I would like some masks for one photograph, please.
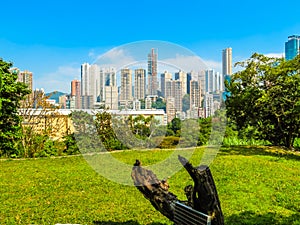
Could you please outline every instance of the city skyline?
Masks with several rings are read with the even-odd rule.
[[[290,3],[293,7],[254,0],[250,4],[246,2],[226,1],[202,2],[196,1],[184,2],[180,1],[166,2],[153,0],[153,5],[159,11],[168,13],[171,15],[180,12],[186,15],[181,17],[172,16],[167,18],[160,13],[150,19],[149,15],[153,9],[145,1],[113,2],[106,2],[91,1],[86,4],[59,2],[55,0],[44,4],[34,0],[24,1],[15,1],[13,6],[7,1],[2,3],[3,11],[1,15],[3,23],[0,35],[1,58],[6,61],[14,62],[14,67],[33,72],[34,80],[33,88],[44,88],[46,92],[57,90],[58,91],[69,92],[69,81],[80,78],[80,65],[84,62],[92,63],[100,56],[112,48],[132,42],[146,40],[157,40],[168,41],[182,46],[189,49],[202,58],[208,67],[221,73],[221,51],[230,46],[233,50],[233,63],[249,58],[255,52],[269,55],[284,56],[284,45],[288,36],[300,34],[300,23],[297,10],[300,4],[297,0]],[[129,14],[122,16],[125,10],[136,14]]]

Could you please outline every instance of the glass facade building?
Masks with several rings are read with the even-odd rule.
[[[290,60],[292,59],[300,53],[300,36],[294,35],[288,37],[288,41],[286,42],[285,43],[285,58],[286,60]]]

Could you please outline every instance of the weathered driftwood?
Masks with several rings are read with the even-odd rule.
[[[169,186],[166,180],[159,180],[153,172],[142,167],[141,166],[141,162],[137,159],[132,170],[131,176],[134,182],[134,184],[143,195],[147,199],[151,202],[155,209],[162,213],[166,217],[173,221],[174,217],[174,210],[173,203],[178,200],[176,196],[172,193],[168,191]]]
[[[147,200],[148,199],[155,208],[157,210],[172,221],[174,221],[174,204],[178,201],[183,203],[198,211],[199,211],[213,217],[211,225],[223,225],[224,221],[216,188],[212,175],[208,166],[193,167],[184,157],[178,156],[179,161],[184,167],[192,178],[194,182],[194,186],[190,185],[184,188],[187,197],[186,201],[179,200],[176,195],[168,191],[169,186],[166,180],[159,180],[153,172],[142,167],[141,162],[137,159],[132,170],[131,176],[134,182],[134,184]]]
[[[191,163],[188,162],[184,157],[178,156],[179,160],[184,167],[192,178],[194,182],[194,187],[189,186],[185,187],[185,191],[188,201],[189,205],[194,209],[208,215],[213,217],[212,225],[224,225],[224,220],[215,184],[210,170],[208,166],[202,165],[198,167],[193,167]]]

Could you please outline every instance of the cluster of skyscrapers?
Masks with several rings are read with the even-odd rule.
[[[223,49],[222,62],[223,60],[223,73],[221,74],[212,69],[200,71],[191,71],[187,72],[180,70],[173,73],[166,71],[158,73],[158,58],[157,49],[151,49],[147,58],[147,68],[137,68],[133,69],[129,68],[123,68],[118,71],[114,68],[103,68],[96,64],[91,65],[87,63],[81,64],[81,80],[73,80],[71,83],[71,93],[68,97],[66,107],[77,109],[91,109],[104,108],[112,110],[126,109],[129,110],[156,110],[152,108],[153,103],[160,97],[166,105],[166,113],[169,121],[176,116],[183,118],[188,117],[206,117],[212,115],[216,109],[218,109],[222,100],[222,94],[224,91],[224,80],[226,76],[230,76],[232,72],[232,48]],[[183,109],[183,98],[189,99],[189,105]],[[117,73],[119,78],[117,80]]]
[[[167,116],[167,120],[170,121],[176,116],[182,118],[187,118],[207,117],[213,115],[224,99],[225,93],[224,81],[229,80],[232,73],[232,48],[227,48],[222,51],[222,74],[212,69],[197,71],[185,71],[179,70],[173,73],[166,71],[158,71],[158,58],[157,49],[149,49],[149,53],[147,57],[147,68],[122,68],[118,71],[112,67],[106,68],[96,64],[91,64],[85,63],[81,65],[81,79],[71,81],[71,93],[65,96],[61,96],[59,101],[62,107],[68,109],[96,109],[103,108],[111,110],[119,110],[123,109],[130,110],[157,110],[152,107],[159,97],[166,105],[165,112]],[[285,44],[285,56],[286,60],[290,60],[300,53],[300,36],[292,35]],[[12,68],[11,71],[18,74],[18,81],[26,83],[32,90],[32,72],[28,71],[21,71],[16,68]],[[189,99],[188,107],[184,105],[183,99]],[[34,93],[27,98],[33,98]]]

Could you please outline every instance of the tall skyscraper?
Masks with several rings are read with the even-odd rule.
[[[104,76],[100,71],[100,67],[96,64],[89,65],[88,63],[85,63],[81,65],[81,108],[84,109],[91,109],[97,107],[99,104],[101,100],[101,94],[103,94],[104,84]]]
[[[145,98],[146,84],[146,71],[143,69],[137,69],[135,70],[134,81],[134,98],[138,100],[143,99]]]
[[[206,118],[210,116],[213,116],[214,112],[215,112],[214,107],[213,94],[209,94],[207,93],[204,97],[204,117]]]
[[[21,71],[19,74],[18,79],[21,79],[23,83],[25,83],[32,92],[33,88],[33,73],[29,71],[25,70],[26,71]]]
[[[182,91],[182,82],[178,80],[169,80],[171,81],[166,81],[166,94],[165,98],[168,99],[169,97],[173,97],[175,100],[174,106],[177,112],[182,112],[182,96],[183,98]]]
[[[192,83],[190,83],[193,77],[193,72],[192,71],[188,73],[187,74],[187,94],[191,94],[190,93],[191,88],[190,90],[190,84]]]
[[[127,68],[123,69],[121,69],[121,84],[120,97],[120,101],[123,102],[132,101],[132,70]]]
[[[93,106],[95,106],[97,101],[98,103],[99,101],[99,99],[101,87],[101,86],[100,67],[96,64],[91,64],[93,65],[90,65],[89,73],[90,79],[90,87],[89,85],[91,96],[92,94],[92,98]]]
[[[111,110],[117,110],[118,108],[118,90],[117,86],[105,86],[105,108],[107,108]]]
[[[185,96],[183,95],[187,94],[187,74],[183,71],[179,70],[181,71],[175,73],[175,80],[177,80],[181,81],[182,92],[182,96]]]
[[[190,109],[195,108],[201,108],[202,99],[201,96],[201,88],[200,81],[191,80],[190,83]]]
[[[231,75],[232,73],[232,48],[227,48],[222,51],[222,70],[223,76],[227,75]]]
[[[198,75],[198,79],[194,79],[200,81],[200,87],[202,94],[203,95],[206,91],[206,83],[205,74],[206,74],[205,70],[200,70],[202,71],[199,71]]]
[[[166,98],[166,106],[167,122],[169,123],[175,118],[176,114],[175,102],[175,98],[173,97],[170,97]]]
[[[91,102],[92,96],[91,90],[90,89],[91,83],[90,74],[89,69],[90,71],[90,65],[87,63],[85,63],[81,65],[81,108],[84,109],[92,108]]]
[[[75,97],[72,99],[75,99],[75,109],[80,109],[81,107],[81,82],[78,80],[72,80],[71,83],[71,97]]]
[[[215,92],[216,83],[215,76],[215,71],[212,69],[208,70],[206,70],[205,73],[205,93],[210,93]]]
[[[34,97],[33,86],[33,73],[27,70],[23,71],[21,71],[17,68],[11,68],[10,71],[11,73],[16,74],[17,74],[17,81],[22,83],[26,84],[29,90],[31,90],[31,93],[29,94],[28,95],[24,101],[22,101],[22,104],[26,103],[27,106],[31,106],[27,104],[33,104],[33,102],[32,102]]]
[[[104,102],[105,100],[105,95],[106,97],[105,91],[107,86],[117,86],[116,71],[116,69],[112,67],[110,68],[102,68],[100,71],[100,84],[99,82],[100,87],[100,91],[99,100],[100,102]]]
[[[83,96],[87,96],[89,93],[90,95],[89,90],[90,80],[89,71],[90,65],[87,63],[85,63],[81,65],[81,95]]]
[[[105,86],[117,86],[116,71],[116,69],[112,67],[111,68],[107,68],[103,69],[104,73],[104,80]]]
[[[148,93],[146,94],[151,95],[157,95],[158,86],[157,79],[157,53],[156,49],[152,48],[150,53],[148,55]]]
[[[286,60],[290,60],[297,56],[299,53],[300,55],[300,36],[294,35],[288,37],[288,41],[286,42],[285,43],[285,58]]]
[[[215,92],[219,92],[223,91],[224,81],[223,77],[219,72],[215,72],[214,76],[215,82],[215,88],[214,86]]]
[[[165,90],[166,92],[165,85],[166,81],[168,81],[172,80],[172,73],[171,73],[167,71],[165,71],[165,72],[161,74],[161,93],[164,98],[166,95]]]

